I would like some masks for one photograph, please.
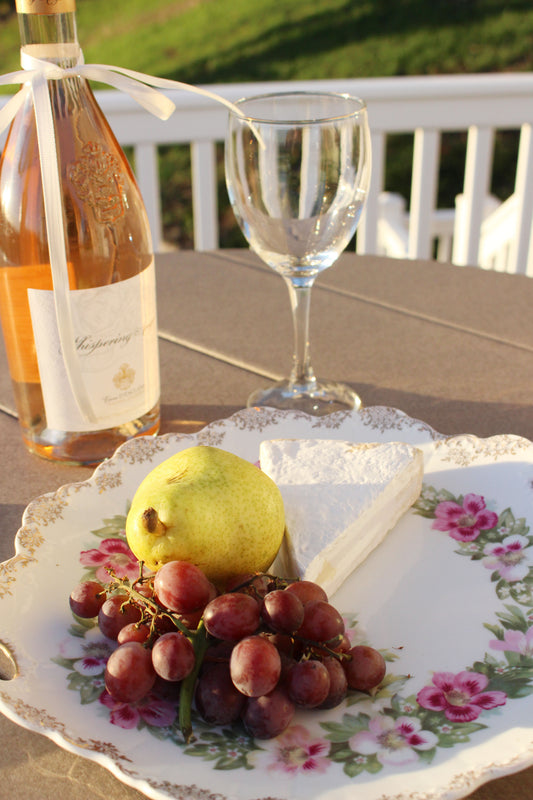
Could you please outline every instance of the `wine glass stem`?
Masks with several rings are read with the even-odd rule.
[[[311,291],[315,279],[309,278],[302,282],[301,279],[296,280],[286,277],[285,281],[288,288],[293,320],[294,342],[293,365],[290,377],[290,385],[305,387],[308,391],[316,385],[316,379],[310,361],[309,322]]]

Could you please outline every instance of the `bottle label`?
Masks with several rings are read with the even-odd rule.
[[[16,0],[16,7],[17,13],[32,14],[57,14],[75,12],[76,6],[75,0]]]
[[[77,350],[85,383],[97,421],[92,424],[86,421],[80,411],[71,389],[62,356],[56,319],[53,290],[28,289],[28,296],[47,421],[47,427],[63,431],[82,432],[112,428],[136,419],[149,411],[159,400],[159,368],[155,287],[155,269],[153,264],[134,277],[114,284],[71,292],[72,311]]]
[[[52,288],[52,279],[49,263],[23,267],[5,267],[0,269],[0,311],[7,356],[12,380],[18,383],[39,383],[39,377],[27,292],[28,285],[45,290]]]
[[[53,286],[50,263],[26,266],[6,267],[0,268],[0,314],[11,378],[15,383],[39,383],[39,374],[28,297],[28,288],[52,290]],[[73,264],[68,261],[69,284],[74,287],[76,282]]]

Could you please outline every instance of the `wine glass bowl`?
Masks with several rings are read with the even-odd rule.
[[[230,113],[226,149],[226,180],[231,204],[238,222],[251,247],[263,261],[282,276],[288,288],[293,317],[294,337],[293,367],[289,377],[265,389],[258,389],[248,399],[248,405],[302,410],[317,415],[360,407],[362,401],[349,386],[317,379],[311,366],[309,340],[309,317],[311,289],[318,274],[334,263],[353,237],[362,212],[370,181],[370,139],[366,107],[362,100],[348,95],[323,92],[286,92],[242,99]]]

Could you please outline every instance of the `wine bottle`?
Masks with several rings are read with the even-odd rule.
[[[130,166],[95,99],[87,80],[75,73],[47,81],[55,135],[68,282],[67,295],[71,313],[73,346],[83,393],[92,413],[87,413],[69,376],[56,304],[62,300],[54,290],[50,257],[50,227],[58,217],[47,222],[34,103],[30,92],[12,122],[0,161],[0,317],[23,440],[30,451],[49,459],[79,464],[94,464],[111,455],[118,445],[136,435],[157,433],[159,426],[159,376],[154,261],[149,227],[142,199]],[[81,52],[77,39],[74,0],[17,0],[22,55],[69,69],[79,63]]]

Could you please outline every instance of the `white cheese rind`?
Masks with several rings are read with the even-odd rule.
[[[287,532],[274,568],[287,577],[298,577],[318,582],[330,596],[383,540],[420,494],[423,476],[423,454],[418,448],[399,442],[380,444],[362,444],[333,440],[298,440],[281,439],[261,442],[260,448],[260,466],[277,484],[284,499]]]

